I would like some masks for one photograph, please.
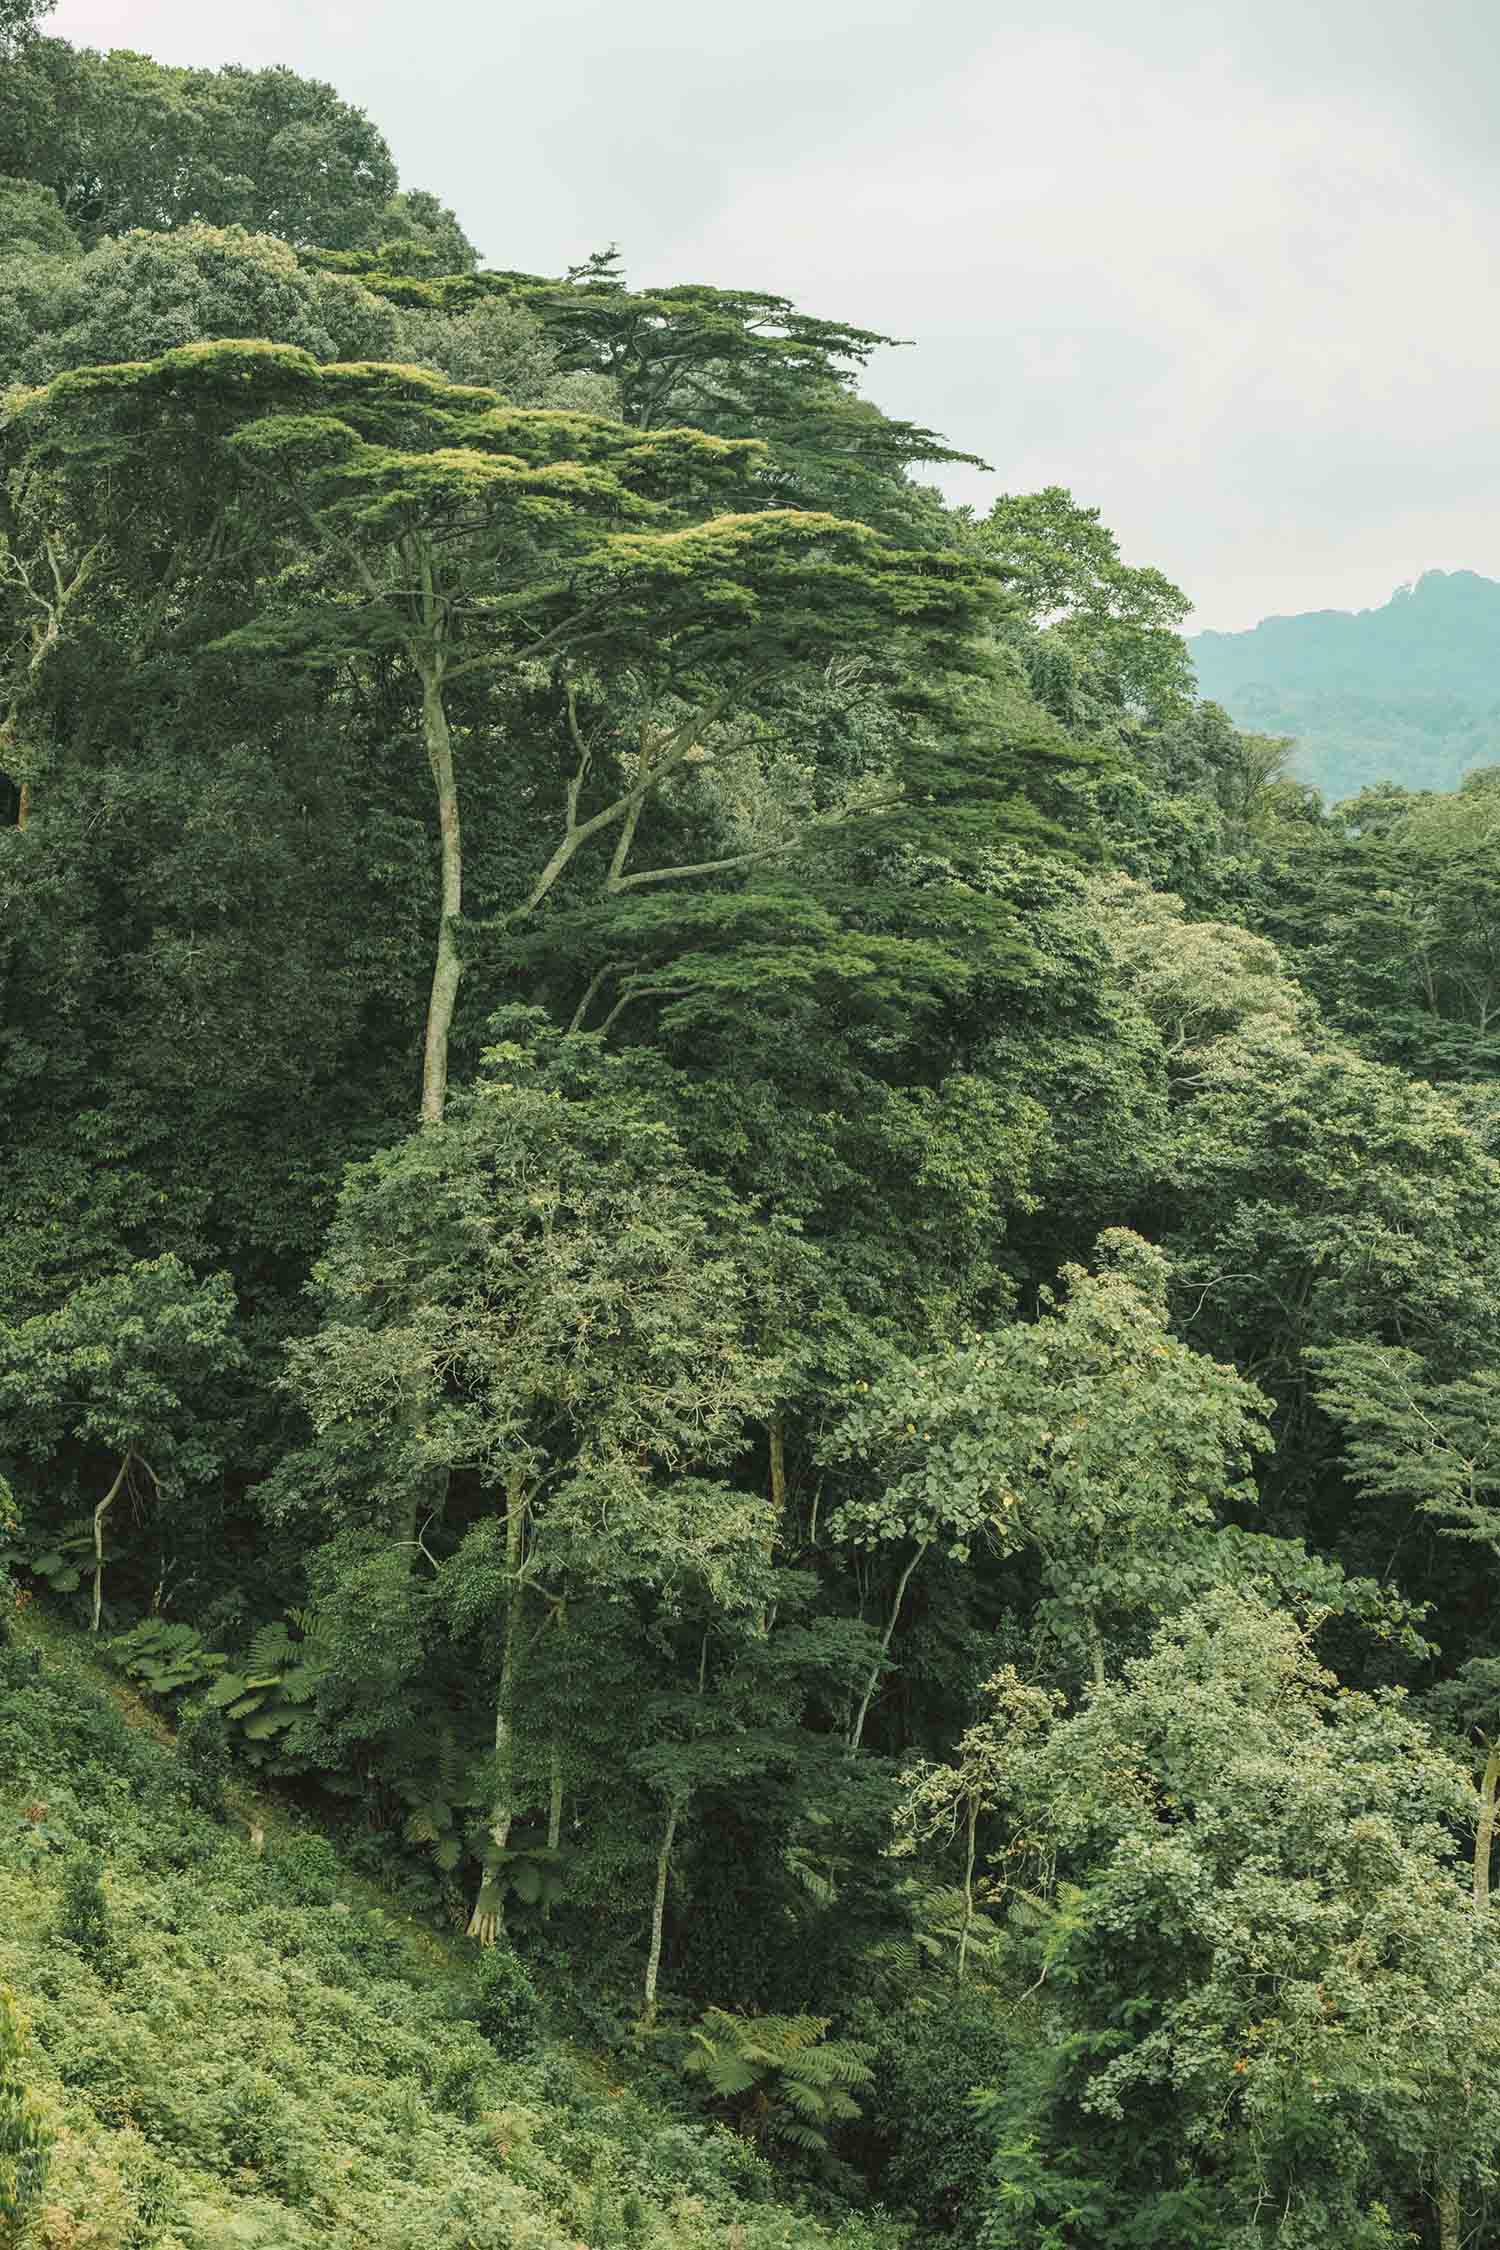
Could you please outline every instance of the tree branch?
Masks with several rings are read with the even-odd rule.
[[[888,809],[903,800],[898,792],[888,798],[866,802],[837,814],[822,816],[808,823],[793,836],[774,844],[710,861],[642,871],[622,878],[611,887],[617,891],[663,882],[724,872],[794,852],[820,829],[842,826],[865,815]]]
[[[576,1008],[569,1024],[570,1033],[580,1032],[583,1028],[589,1009],[607,981],[627,965],[621,962],[611,961],[604,964],[595,972]]]

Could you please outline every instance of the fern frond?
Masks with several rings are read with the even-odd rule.
[[[824,2080],[846,2087],[869,2083],[873,2075],[871,2064],[874,2050],[860,2041],[829,2042],[818,2050],[816,2055],[807,2059],[817,2063]]]
[[[823,2119],[827,2113],[827,2104],[824,2092],[812,2084],[788,2074],[782,2080],[781,2095],[802,2117],[816,2121]]]
[[[827,2097],[824,2115],[829,2123],[854,2122],[862,2115],[858,2104],[849,2094],[837,2089],[831,2089]]]
[[[773,2138],[812,2154],[827,2153],[828,2144],[826,2136],[815,2128],[797,2120],[789,2119],[777,2119],[770,2128]]]
[[[253,1674],[270,1673],[278,1676],[294,1652],[294,1644],[283,1621],[275,1620],[259,1627],[251,1640],[247,1658],[248,1667]]]
[[[243,1729],[245,1737],[252,1742],[265,1741],[291,1724],[294,1714],[274,1707],[247,1720]]]

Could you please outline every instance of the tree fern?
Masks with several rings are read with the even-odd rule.
[[[859,2118],[858,2096],[873,2082],[872,2049],[860,2042],[828,2039],[829,2019],[810,2015],[745,2017],[710,2008],[688,2032],[677,2065],[685,2076],[697,2080],[748,2137],[820,2156],[828,2154],[830,2129]]]
[[[261,1685],[259,1675],[267,1675],[266,1684],[277,1681],[293,1655],[295,1646],[283,1620],[275,1620],[259,1627],[252,1638],[245,1662],[245,1670]]]
[[[294,1772],[297,1762],[285,1740],[315,1694],[324,1669],[321,1651],[306,1612],[290,1611],[286,1617],[259,1625],[238,1664],[220,1674],[205,1694],[207,1707],[220,1710],[235,1729],[241,1749],[252,1765]]]
[[[207,1650],[197,1629],[187,1623],[150,1618],[112,1639],[106,1646],[107,1657],[153,1694],[165,1696],[214,1680],[228,1661],[222,1654]]]

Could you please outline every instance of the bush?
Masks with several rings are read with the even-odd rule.
[[[18,1694],[36,1682],[41,1673],[41,1659],[38,1651],[19,1644],[12,1636],[13,1631],[4,1603],[0,1600],[0,1690],[6,1691],[7,1695]],[[8,1736],[10,1715],[8,1711]]]
[[[312,1833],[302,1833],[278,1839],[266,1858],[279,1880],[281,1889],[299,1904],[311,1907],[328,1907],[333,1905],[340,1883],[340,1863],[336,1852],[326,1838]]]
[[[41,2198],[49,2164],[51,2140],[37,2114],[23,2076],[26,2035],[9,1987],[0,1986],[0,2242],[20,2241],[29,2215]]]
[[[187,1710],[178,1729],[176,1749],[186,1793],[195,1808],[216,1821],[225,1818],[224,1791],[232,1766],[227,1724],[219,1711],[199,1706]]]
[[[909,2005],[883,2023],[878,2040],[875,2089],[867,2108],[866,2161],[875,2174],[877,2191],[893,2205],[911,2208],[924,2228],[953,2233],[959,2242],[971,2242],[985,2206],[995,2140],[969,2099],[974,2090],[1004,2081],[1013,2048],[993,1997],[958,1992],[926,2004]]]
[[[473,1994],[463,2014],[476,2025],[502,2060],[523,2060],[537,2045],[540,2020],[540,2001],[528,1970],[509,1948],[498,1946],[483,1951],[475,1973]]]
[[[65,1869],[56,1933],[101,1971],[113,1968],[115,1961],[115,1950],[107,1900],[103,1891],[99,1863],[89,1855],[79,1855]]]

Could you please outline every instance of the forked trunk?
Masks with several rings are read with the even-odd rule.
[[[865,1689],[852,1726],[848,1746],[851,1753],[859,1749],[869,1708],[891,1646],[908,1584],[931,1542],[923,1540],[901,1574],[889,1618],[882,1637],[880,1652],[870,1672]]]

